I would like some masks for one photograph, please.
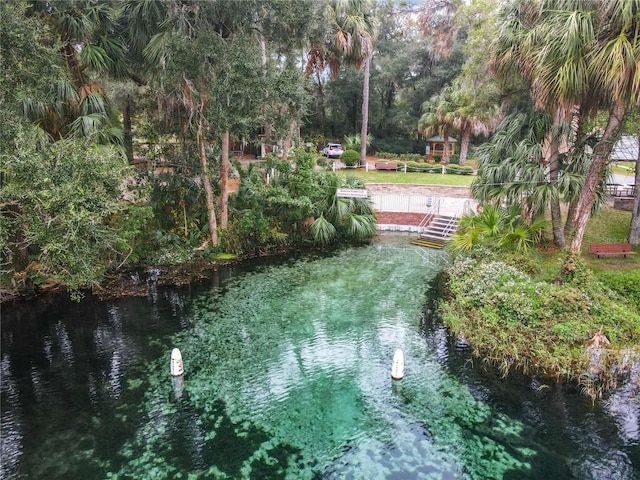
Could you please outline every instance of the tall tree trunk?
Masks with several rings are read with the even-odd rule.
[[[579,253],[581,249],[584,234],[594,200],[596,196],[596,190],[599,184],[601,183],[606,172],[606,167],[609,160],[614,143],[618,137],[623,119],[626,112],[625,104],[620,101],[616,101],[610,111],[608,122],[604,132],[600,140],[595,147],[593,159],[588,171],[578,204],[576,215],[574,235],[571,242],[570,251],[574,253]]]
[[[258,31],[258,39],[260,51],[260,62],[262,73],[262,77],[263,81],[266,81],[267,73],[267,62],[266,43],[264,37],[262,33],[262,24],[260,21],[260,27]],[[267,149],[266,147],[265,140],[269,139],[271,135],[271,128],[267,120],[263,125],[263,131],[264,135],[263,140],[260,145],[260,150],[261,158],[265,157],[267,153]]]
[[[291,150],[296,142],[294,142],[294,136],[296,136],[297,127],[297,123],[294,119],[289,122],[289,131],[287,136],[284,140],[282,144],[283,146],[282,151],[283,159],[286,159],[288,157]],[[298,140],[298,145],[300,140],[298,135],[297,142]]]
[[[568,212],[566,222],[564,226],[564,235],[565,241],[572,236],[574,228],[575,228],[575,224],[574,224],[577,212],[578,200],[580,199],[576,199],[569,204]]]
[[[208,215],[208,221],[210,232],[210,240],[213,246],[218,245],[217,225],[214,196],[209,176],[207,159],[205,147],[205,142],[202,125],[202,119],[197,119],[197,142],[200,154],[201,168],[201,176],[206,195],[206,204]]]
[[[461,131],[461,138],[459,160],[459,165],[465,165],[470,141],[471,133],[471,127],[466,125]]]
[[[629,243],[635,246],[640,246],[640,135],[637,136],[638,148],[635,170],[635,183],[634,204],[632,213],[629,237]]]
[[[318,90],[318,96],[320,111],[320,126],[321,132],[325,132],[326,118],[326,111],[324,93],[322,81],[319,72],[316,75]]]
[[[131,114],[131,100],[130,95],[127,95],[125,101],[123,112],[123,126],[125,134],[124,139],[124,144],[127,157],[129,164],[133,163],[132,129]]]
[[[568,208],[567,217],[564,227],[564,233],[565,241],[572,237],[575,226],[575,222],[579,198],[572,200]],[[570,143],[574,145],[579,137],[582,129],[581,115],[581,107],[577,104],[572,110],[571,128],[573,133],[572,138]]]
[[[360,159],[360,166],[366,166],[367,142],[368,117],[369,101],[369,91],[370,69],[370,64],[371,58],[369,57],[364,63],[364,76],[363,89],[362,112],[361,140]]]
[[[445,164],[449,162],[450,158],[450,149],[449,134],[449,130],[447,125],[444,125],[443,128],[442,132],[443,140],[443,149],[444,147],[443,154],[443,161]]]
[[[564,234],[559,193],[557,189],[557,185],[559,177],[559,158],[557,146],[557,140],[552,141],[552,142],[552,153],[548,160],[549,170],[549,180],[556,193],[550,198],[550,210],[552,225],[553,236],[555,245],[561,248],[566,248],[566,240]]]
[[[266,79],[267,74],[267,70],[266,68],[267,62],[266,43],[264,39],[264,37],[260,31],[259,36],[259,44],[261,55],[261,61],[262,73],[263,79]]]
[[[227,130],[222,137],[222,154],[220,178],[220,225],[222,229],[226,229],[228,221],[228,189],[229,167],[229,152],[230,134]]]
[[[566,240],[564,233],[560,200],[560,195],[558,190],[559,170],[559,153],[560,139],[557,132],[560,131],[560,126],[563,121],[562,115],[559,108],[554,113],[553,125],[551,131],[547,133],[545,140],[545,145],[549,146],[545,154],[549,170],[549,182],[555,193],[551,197],[549,206],[550,210],[554,243],[558,248],[566,248]]]

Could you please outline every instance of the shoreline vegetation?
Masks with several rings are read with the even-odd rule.
[[[556,381],[577,385],[583,393],[593,398],[605,396],[624,382],[633,382],[640,387],[637,368],[632,377],[632,366],[640,361],[640,293],[634,285],[640,285],[640,271],[634,261],[609,261],[609,269],[626,271],[628,285],[636,290],[628,297],[599,281],[609,276],[607,267],[596,275],[578,258],[574,272],[564,272],[564,279],[543,280],[545,273],[533,265],[550,264],[538,253],[527,258],[519,255],[509,256],[479,248],[470,255],[456,258],[451,268],[442,272],[434,284],[439,298],[434,312],[458,342],[469,347],[474,357],[495,368],[505,379],[512,370],[538,379],[543,384]],[[254,257],[221,256],[210,260],[194,260],[181,264],[139,267],[106,276],[103,284],[91,290],[91,294],[100,300],[129,296],[147,296],[150,284],[178,286],[209,278],[221,267],[249,260]],[[44,296],[65,295],[64,287],[52,287],[37,296],[15,297],[7,301],[17,303]],[[561,263],[559,253],[553,252],[558,268]],[[268,255],[293,253],[280,251]]]
[[[624,381],[637,381],[629,378],[632,365],[640,361],[640,261],[636,257],[599,259],[589,258],[588,243],[603,241],[622,234],[628,223],[628,212],[622,212],[606,207],[590,221],[582,256],[569,263],[563,260],[564,252],[542,248],[526,254],[506,254],[480,247],[465,255],[456,256],[451,268],[443,272],[439,278],[440,292],[436,313],[459,342],[469,345],[474,356],[495,367],[506,377],[512,369],[548,381],[565,381],[578,385],[584,393],[594,398],[603,396]],[[147,295],[149,281],[161,285],[181,285],[207,278],[222,266],[249,260],[257,255],[240,256],[217,254],[159,265],[142,265],[106,275],[102,283],[89,291],[99,299]],[[65,294],[64,285],[50,284],[22,296],[16,290],[11,296],[4,290],[1,300],[5,303],[36,298],[40,296]],[[300,249],[263,252],[259,256],[292,253]],[[562,264],[575,266],[572,271],[559,272]]]
[[[640,260],[638,256],[599,258],[590,253],[590,243],[623,242],[628,237],[631,213],[615,209],[606,204],[589,220],[580,256],[557,249],[543,239],[525,253],[517,253],[493,246],[478,246],[463,254],[453,252],[454,259],[451,267],[441,275],[439,284],[442,288],[437,313],[453,335],[471,348],[475,357],[498,368],[505,377],[513,369],[545,381],[566,381],[574,384],[592,398],[600,398],[625,382],[640,388],[639,364],[640,360]]]
[[[629,382],[639,386],[638,369],[632,367],[640,362],[640,311],[637,298],[638,287],[634,287],[635,300],[608,286],[588,269],[580,257],[569,258],[552,281],[537,280],[536,256],[506,255],[479,247],[468,255],[457,257],[450,268],[441,274],[439,284],[443,286],[435,312],[459,342],[470,347],[475,357],[496,367],[505,378],[512,368],[546,382],[552,380],[574,382],[588,395],[594,398],[601,397],[621,383]],[[627,280],[628,285],[640,285],[640,272],[629,272]]]
[[[624,381],[639,381],[630,378],[631,366],[640,361],[640,263],[636,257],[598,259],[592,258],[586,253],[589,243],[599,241],[607,235],[618,234],[616,226],[625,225],[627,213],[605,206],[603,211],[593,217],[582,257],[577,256],[570,262],[565,261],[563,251],[539,248],[526,254],[506,253],[479,247],[466,254],[455,256],[452,266],[441,274],[438,280],[439,292],[436,314],[458,340],[471,348],[473,356],[496,367],[505,378],[513,370],[547,381],[564,381],[578,385],[582,392],[594,398],[602,397]],[[236,256],[219,254],[206,259],[201,258],[173,264],[140,266],[108,275],[101,285],[91,290],[91,294],[100,299],[147,295],[149,281],[161,285],[182,285],[207,278],[222,266],[249,260],[257,255]],[[41,294],[62,294],[65,290],[59,285],[42,290]],[[266,252],[262,255],[289,254],[300,249]],[[561,271],[561,265],[574,265],[569,270]]]

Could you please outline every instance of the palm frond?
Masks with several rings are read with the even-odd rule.
[[[104,126],[108,120],[108,118],[105,114],[99,113],[91,113],[86,115],[82,115],[76,118],[70,125],[70,133],[77,136],[86,137],[96,132]]]
[[[94,92],[84,97],[80,103],[80,111],[81,115],[100,114],[106,116],[107,114],[107,109],[105,101],[103,95],[97,92]]]
[[[346,217],[343,224],[347,236],[350,238],[360,242],[370,238],[375,235],[376,229],[376,220],[374,215],[351,214]]]
[[[336,237],[337,233],[335,226],[322,215],[322,214],[317,218],[316,218],[310,226],[309,229],[310,234],[313,241],[320,244],[325,245],[329,243]]]
[[[104,49],[96,45],[86,44],[80,52],[80,58],[83,65],[96,72],[103,73],[109,71],[112,61],[108,56]]]

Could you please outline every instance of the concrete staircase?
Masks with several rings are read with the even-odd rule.
[[[439,215],[435,215],[427,225],[423,233],[421,233],[419,238],[412,241],[412,244],[425,247],[439,249],[443,248],[445,243],[455,232],[458,226],[458,217]]]

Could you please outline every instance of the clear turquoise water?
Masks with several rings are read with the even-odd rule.
[[[406,237],[383,237],[371,246],[344,250],[329,256],[303,258],[223,270],[210,281],[181,290],[152,288],[147,298],[34,307],[23,312],[2,312],[11,319],[2,332],[2,478],[241,478],[484,479],[639,478],[638,399],[623,399],[623,416],[556,386],[545,387],[525,377],[505,381],[471,361],[466,351],[456,349],[445,331],[424,309],[431,294],[429,284],[445,260],[441,253],[410,246]],[[169,376],[169,355],[174,346],[183,351],[185,375],[177,380]],[[403,381],[390,380],[391,361],[396,347],[404,350],[406,370]]]

